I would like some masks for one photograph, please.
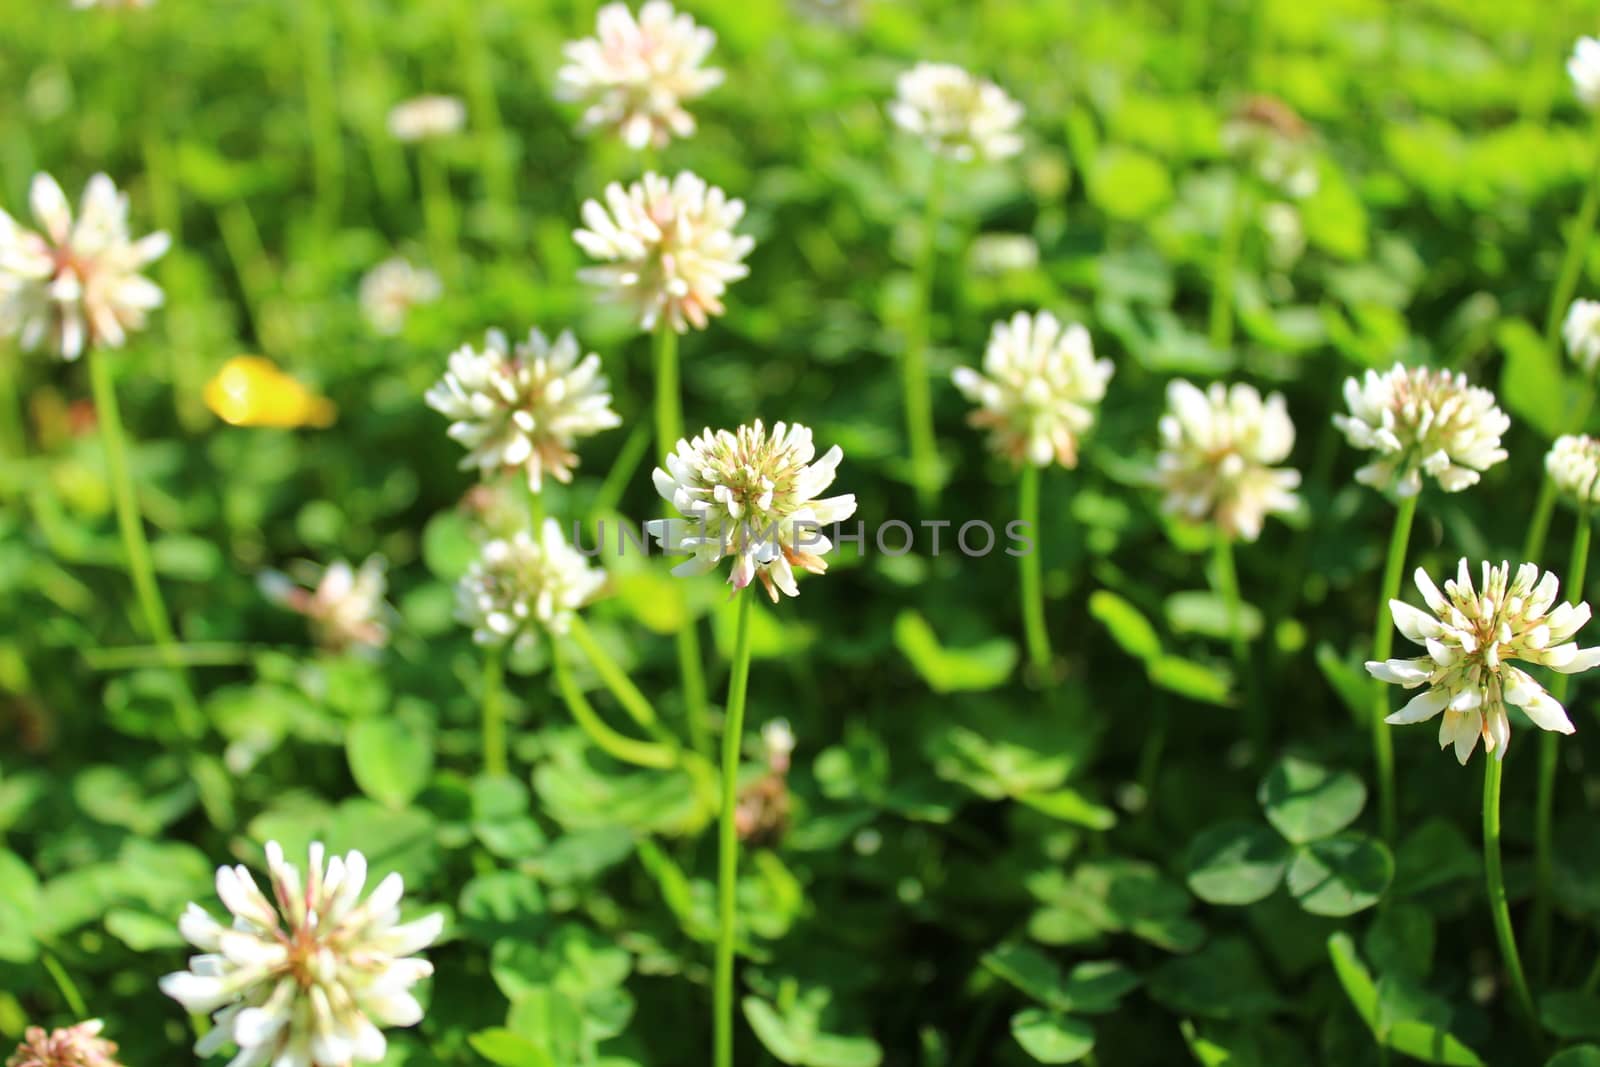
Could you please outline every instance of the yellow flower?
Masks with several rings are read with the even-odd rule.
[[[203,397],[211,411],[230,425],[275,428],[324,427],[331,425],[337,415],[333,403],[285,373],[269,359],[258,356],[240,355],[230,359],[205,387]]]

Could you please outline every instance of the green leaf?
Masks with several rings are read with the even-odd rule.
[[[1359,956],[1349,935],[1341,932],[1330,935],[1327,944],[1334,970],[1353,1006],[1380,1044],[1427,1063],[1459,1067],[1483,1067],[1483,1062],[1474,1052],[1450,1034],[1433,1025],[1417,1020],[1386,1021],[1381,1011],[1379,990]]]
[[[1089,596],[1088,613],[1103,625],[1123,651],[1141,660],[1153,659],[1162,653],[1161,640],[1153,625],[1133,604],[1116,594],[1106,590],[1097,590]]]
[[[460,579],[479,555],[480,548],[472,533],[471,524],[464,513],[456,509],[438,512],[423,528],[422,547],[423,561],[435,577],[452,583]]]
[[[1056,1012],[1100,1014],[1113,1011],[1119,1000],[1139,984],[1137,976],[1118,963],[1110,961],[1092,961],[1078,964],[1069,975],[1065,975],[1054,961],[1037,949],[1022,943],[1007,943],[983,955],[982,965],[1038,1002]]]
[[[40,904],[39,884],[31,868],[19,857],[11,852],[0,848],[0,961],[15,963],[29,963],[37,956],[38,946],[31,932],[34,926]]]
[[[1281,883],[1290,858],[1289,849],[1281,838],[1269,828],[1253,822],[1239,820],[1214,826],[1200,833],[1190,845],[1188,860],[1188,884],[1197,897],[1213,904],[1238,906],[1252,904],[1269,896]]]
[[[1123,221],[1134,221],[1148,217],[1171,200],[1173,192],[1172,183],[1165,165],[1160,159],[1139,150],[1117,145],[1109,145],[1099,149],[1088,175],[1088,189],[1091,200],[1111,217]]]
[[[555,1063],[547,1052],[540,1046],[507,1028],[493,1027],[469,1035],[468,1042],[476,1053],[500,1067],[556,1067]]]
[[[1171,654],[1163,654],[1148,662],[1147,669],[1149,680],[1157,687],[1195,701],[1227,707],[1232,705],[1232,680],[1226,672],[1213,666]]]
[[[1555,1055],[1546,1062],[1545,1067],[1600,1067],[1600,1046],[1590,1045],[1583,1045],[1567,1049]]]
[[[1380,842],[1364,834],[1351,832],[1311,843],[1299,849],[1289,867],[1286,880],[1289,891],[1308,913],[1339,918],[1356,913],[1377,903],[1393,877],[1393,860],[1387,848]]]
[[[1192,634],[1224,640],[1232,639],[1233,628],[1229,606],[1223,598],[1211,591],[1186,591],[1171,594],[1164,603],[1164,612],[1169,626],[1176,634]],[[1240,603],[1239,622],[1247,640],[1254,640],[1261,632],[1263,623],[1260,611],[1251,604]]]
[[[1341,657],[1331,644],[1324,641],[1316,645],[1315,656],[1317,664],[1323,675],[1347,709],[1358,721],[1370,714],[1373,698],[1373,680],[1361,667],[1359,663]]]
[[[1170,960],[1150,974],[1147,985],[1152,997],[1177,1013],[1216,1019],[1243,1019],[1266,1015],[1284,1008],[1276,981],[1268,976],[1254,951],[1245,939],[1229,936],[1214,938],[1197,952]]]
[[[893,627],[894,643],[922,679],[936,693],[966,692],[991,689],[1004,683],[1012,674],[1018,658],[1016,643],[1004,638],[994,638],[970,647],[954,649],[943,647],[926,618],[909,608],[897,615]]]
[[[1360,778],[1348,772],[1330,770],[1312,762],[1294,757],[1285,757],[1277,762],[1263,781],[1258,791],[1258,800],[1272,825],[1292,843],[1302,844],[1324,838],[1346,827],[1358,817],[1366,802],[1366,788]]]
[[[823,1032],[820,1013],[831,997],[826,989],[812,989],[799,996],[786,1012],[758,996],[746,996],[741,1004],[747,1021],[765,1049],[781,1062],[792,1067],[877,1067],[882,1061],[882,1049],[871,1038]]]
[[[346,750],[352,775],[358,785],[367,796],[390,808],[404,808],[420,793],[432,771],[434,755],[431,740],[424,732],[412,726],[399,716],[380,716],[358,720],[349,727],[346,740]]]
[[[1600,1038],[1600,996],[1580,990],[1546,992],[1539,999],[1540,1021],[1550,1033],[1567,1040]]]
[[[1094,803],[1070,787],[1062,787],[1048,792],[1026,792],[1015,795],[1018,801],[1056,819],[1095,830],[1108,830],[1115,826],[1117,819],[1115,812],[1110,808]]]
[[[532,938],[542,930],[547,908],[537,882],[523,874],[512,871],[492,871],[472,878],[462,890],[457,905],[463,932],[475,940],[490,944],[504,937]]]
[[[1496,330],[1496,338],[1505,355],[1498,394],[1500,400],[1509,411],[1527,422],[1549,440],[1569,430],[1569,408],[1571,395],[1559,354],[1548,347],[1533,326],[1521,319],[1508,319]]]
[[[1021,1047],[1039,1063],[1062,1064],[1078,1062],[1092,1050],[1094,1045],[1094,1030],[1088,1023],[1063,1014],[1030,1008],[1015,1015],[1010,1023],[1012,1035]]]

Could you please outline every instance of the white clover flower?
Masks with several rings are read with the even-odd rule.
[[[390,135],[403,142],[415,142],[452,135],[463,129],[466,122],[466,107],[458,97],[434,94],[415,97],[395,105],[388,114],[387,123]]]
[[[1600,108],[1600,41],[1591,36],[1584,36],[1579,38],[1567,63],[1567,70],[1573,83],[1576,96],[1584,106],[1591,109]]]
[[[849,517],[857,509],[854,494],[816,499],[834,480],[843,451],[836,445],[817,461],[811,431],[801,424],[776,423],[769,434],[759,419],[732,432],[706,430],[692,441],[682,440],[652,476],[657,492],[686,518],[649,521],[645,528],[670,552],[690,552],[692,557],[674,568],[673,574],[692,575],[710,572],[726,557],[735,560],[729,581],[737,592],[758,577],[774,603],[781,593],[798,596],[793,567],[817,574],[826,572],[825,554],[833,548],[820,529]]]
[[[1600,502],[1600,440],[1587,435],[1563,435],[1555,440],[1545,459],[1545,467],[1547,474],[1558,491],[1569,500],[1584,508],[1589,508]]]
[[[1195,522],[1211,522],[1225,536],[1254,542],[1260,534],[1265,515],[1293,511],[1299,502],[1294,492],[1301,480],[1297,470],[1273,466],[1288,458],[1294,442],[1294,428],[1282,396],[1274,392],[1264,400],[1254,387],[1239,382],[1230,388],[1215,382],[1205,391],[1182,379],[1168,383],[1167,410],[1158,423],[1163,447],[1157,457],[1156,480],[1165,493],[1163,510]]]
[[[1030,235],[1018,233],[988,233],[979,235],[973,240],[968,253],[968,261],[973,271],[979,274],[994,276],[1035,269],[1039,264],[1040,252],[1036,240]]]
[[[1389,605],[1397,628],[1408,640],[1427,649],[1427,656],[1366,662],[1366,669],[1377,679],[1409,688],[1428,687],[1385,720],[1393,725],[1421,722],[1443,713],[1439,737],[1441,748],[1454,744],[1457,760],[1465,765],[1481,734],[1486,750],[1503,760],[1510,731],[1506,703],[1518,706],[1539,728],[1570,735],[1575,729],[1561,704],[1528,674],[1510,663],[1514,660],[1545,666],[1565,674],[1577,674],[1600,664],[1600,648],[1581,649],[1571,638],[1591,618],[1588,603],[1555,605],[1560,581],[1550,572],[1541,581],[1537,566],[1523,563],[1511,581],[1509,564],[1481,564],[1481,589],[1474,589],[1466,559],[1461,559],[1455,580],[1446,582],[1443,596],[1421,567],[1414,574],[1416,584],[1432,614],[1393,599]]]
[[[572,614],[596,597],[606,581],[605,571],[590,566],[585,556],[567,543],[556,520],[548,517],[540,528],[538,539],[525,529],[509,537],[489,541],[459,583],[457,591],[457,619],[473,629],[474,640],[483,645],[500,645],[509,641],[520,650],[533,646],[540,628],[560,636],[568,631]]]
[[[742,261],[754,246],[754,238],[732,231],[744,214],[744,205],[692,173],[683,171],[670,181],[652,172],[626,187],[614,182],[605,189],[605,207],[591,198],[582,207],[583,228],[574,231],[574,239],[587,254],[607,265],[580,270],[580,279],[604,287],[612,298],[634,306],[642,329],[649,332],[663,319],[677,332],[706,327],[710,317],[724,313],[721,299],[729,283],[747,276],[748,269]]]
[[[466,470],[476,466],[486,479],[503,470],[525,470],[529,486],[535,492],[541,491],[546,473],[562,483],[570,482],[579,459],[571,449],[579,438],[621,425],[621,418],[610,408],[609,384],[596,354],[583,355],[574,334],[564,330],[552,344],[539,329],[531,330],[527,340],[510,347],[503,332],[490,330],[482,352],[466,344],[450,355],[446,375],[424,395],[427,404],[452,420],[447,434],[469,450],[459,465]]]
[[[118,1045],[99,1036],[104,1030],[103,1020],[93,1019],[71,1026],[48,1031],[36,1026],[26,1028],[22,1042],[5,1062],[7,1067],[123,1067],[116,1058]]]
[[[433,972],[430,963],[413,955],[434,942],[444,926],[442,913],[400,925],[401,875],[391,873],[362,901],[368,863],[360,851],[326,858],[322,844],[311,844],[306,879],[285,858],[277,842],[266,843],[271,894],[263,895],[245,866],[219,868],[215,887],[233,922],[224,926],[192,902],[178,924],[183,937],[204,953],[191,958],[189,970],[162,977],[159,987],[192,1014],[214,1013],[214,1028],[194,1046],[197,1056],[209,1057],[231,1042],[240,1050],[229,1067],[348,1067],[352,1063],[378,1063],[387,1052],[381,1027],[409,1027],[420,1021],[424,1011],[408,990]]]
[[[32,214],[44,233],[38,234],[17,224],[10,215],[0,209],[0,336],[16,336],[22,348],[32,350],[44,344],[64,359],[74,360],[89,346],[121,347],[129,330],[143,328],[147,313],[163,303],[162,289],[138,272],[165,253],[171,242],[163,231],[132,241],[128,235],[127,199],[104,173],[93,176],[84,190],[76,222],[64,193],[51,175],[40,173],[33,178],[30,195]]]
[[[673,137],[689,137],[696,129],[695,119],[681,105],[702,95],[723,82],[723,71],[701,66],[716,41],[714,32],[697,25],[688,14],[678,14],[667,0],[647,0],[636,19],[624,2],[609,3],[598,11],[597,35],[567,44],[563,49],[567,62],[557,73],[556,98],[585,105],[580,124],[583,131],[612,127],[630,148],[665,147]]]
[[[1064,327],[1053,314],[1018,312],[1011,320],[994,323],[985,353],[982,372],[958,366],[952,376],[956,386],[968,400],[979,406],[968,418],[972,426],[990,431],[990,444],[995,452],[1019,465],[1026,463],[1043,468],[1054,462],[1070,469],[1077,465],[1079,440],[1091,426],[1114,369],[1109,359],[1095,360],[1089,332],[1079,323]]]
[[[371,556],[357,569],[345,560],[337,560],[326,567],[310,589],[302,587],[282,573],[267,571],[260,577],[260,585],[267,598],[308,618],[316,644],[335,653],[358,647],[377,649],[386,645],[389,634],[385,623],[386,561],[380,556]]]
[[[1249,97],[1223,127],[1221,137],[1224,149],[1247,162],[1262,182],[1294,200],[1304,199],[1315,193],[1320,184],[1312,129],[1293,109],[1277,98],[1263,95]]]
[[[1571,361],[1583,370],[1586,375],[1593,376],[1600,365],[1600,301],[1578,299],[1571,304],[1563,324],[1563,336],[1568,355]]]
[[[1357,481],[1407,498],[1420,492],[1423,473],[1431,475],[1446,492],[1458,492],[1478,482],[1483,471],[1508,457],[1499,440],[1510,424],[1509,417],[1497,407],[1494,395],[1487,389],[1470,386],[1465,375],[1421,367],[1409,369],[1398,363],[1385,374],[1369,369],[1362,379],[1347,378],[1342,391],[1351,413],[1333,415],[1333,421],[1353,447],[1376,451],[1379,457],[1356,472]]]
[[[786,774],[790,768],[791,758],[796,746],[796,738],[788,721],[784,717],[770,720],[764,724],[761,731],[762,744],[770,772],[777,774]]]
[[[931,152],[958,161],[1005,159],[1020,152],[1024,144],[1017,131],[1024,114],[1022,106],[996,85],[952,64],[920,62],[897,78],[897,98],[887,106],[890,117],[900,128],[922,138]]]
[[[380,335],[391,336],[401,331],[412,308],[436,300],[442,292],[441,280],[433,271],[415,266],[404,258],[396,256],[385,260],[368,271],[360,281],[359,302],[363,313],[374,331]]]

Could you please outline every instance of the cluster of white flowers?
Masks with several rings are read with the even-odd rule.
[[[387,123],[390,135],[403,142],[416,142],[453,135],[465,127],[467,114],[465,104],[455,96],[431,94],[408,99],[394,106],[388,114]]]
[[[413,265],[406,259],[396,256],[385,260],[374,267],[363,276],[359,289],[359,302],[363,313],[374,331],[380,335],[391,336],[401,331],[412,308],[436,300],[442,292],[441,280],[433,271]]]
[[[692,441],[682,440],[653,475],[656,490],[686,519],[653,520],[645,526],[668,551],[693,554],[672,572],[681,575],[708,573],[727,557],[734,560],[729,582],[738,591],[758,577],[774,603],[781,593],[798,596],[794,567],[819,575],[827,570],[824,556],[833,546],[820,529],[848,518],[857,508],[854,494],[815,499],[834,481],[843,450],[835,446],[817,460],[811,431],[803,425],[778,422],[769,433],[759,419],[732,432],[705,430]]]
[[[1420,492],[1422,474],[1432,476],[1445,491],[1456,492],[1477,483],[1485,470],[1508,457],[1499,440],[1511,423],[1488,389],[1470,386],[1464,374],[1421,367],[1409,369],[1398,363],[1388,372],[1367,371],[1363,379],[1347,378],[1343,391],[1350,413],[1334,415],[1333,421],[1355,448],[1375,451],[1379,457],[1356,472],[1357,481],[1406,498]]]
[[[32,178],[30,205],[42,234],[24,228],[0,209],[0,336],[15,336],[24,350],[45,346],[66,360],[76,359],[89,346],[121,347],[128,331],[143,327],[148,312],[162,304],[163,291],[139,272],[166,252],[171,242],[163,231],[133,241],[128,234],[127,199],[104,173],[93,175],[81,198],[77,220],[58,182],[43,172]]]
[[[1600,503],[1600,441],[1588,435],[1563,435],[1554,442],[1545,459],[1545,467],[1547,474],[1558,491],[1567,498],[1585,508]]]
[[[1055,462],[1069,469],[1077,465],[1079,439],[1093,424],[1096,407],[1103,398],[1114,368],[1108,359],[1096,360],[1088,331],[1080,323],[1064,327],[1053,314],[1018,312],[1011,320],[994,323],[985,353],[982,372],[960,366],[953,371],[954,383],[967,399],[979,406],[968,418],[972,426],[990,431],[990,443],[996,453],[1020,465],[1026,463],[1043,467]]]
[[[1559,582],[1553,573],[1541,576],[1535,564],[1523,563],[1512,580],[1509,565],[1481,564],[1480,588],[1474,587],[1466,559],[1461,559],[1455,580],[1446,582],[1443,596],[1423,569],[1416,570],[1415,580],[1429,613],[1394,599],[1389,604],[1396,626],[1405,637],[1428,651],[1420,658],[1368,662],[1365,667],[1376,679],[1410,688],[1428,687],[1385,721],[1394,724],[1417,723],[1443,713],[1439,739],[1442,748],[1453,744],[1458,761],[1465,765],[1481,735],[1487,750],[1503,760],[1510,730],[1505,704],[1518,706],[1540,728],[1570,735],[1575,730],[1564,709],[1533,677],[1510,663],[1514,660],[1547,667],[1565,674],[1577,674],[1600,664],[1600,648],[1582,649],[1571,639],[1591,617],[1587,603],[1556,605]]]
[[[590,566],[585,557],[566,542],[556,519],[545,519],[537,537],[523,529],[506,538],[494,539],[484,545],[480,555],[457,585],[457,614],[460,621],[473,629],[474,639],[482,645],[498,645],[510,642],[520,650],[533,646],[541,629],[560,635],[567,632],[572,614],[596,597],[606,581],[605,571]]]
[[[701,66],[715,43],[713,32],[697,25],[689,15],[677,13],[667,0],[650,0],[641,7],[637,21],[625,3],[608,3],[598,12],[596,36],[569,43],[563,49],[568,62],[557,72],[557,98],[585,105],[580,125],[585,131],[612,128],[630,148],[663,147],[673,138],[693,135],[696,121],[682,106],[722,83],[723,71]]]
[[[887,106],[890,116],[899,127],[923,139],[931,152],[958,161],[1005,159],[1020,152],[1024,144],[1017,131],[1024,114],[1023,107],[992,82],[978,78],[959,66],[945,63],[920,62],[897,78],[897,98]]]
[[[1572,54],[1567,63],[1567,70],[1573,83],[1576,96],[1585,107],[1592,109],[1600,108],[1600,40],[1584,35],[1576,43]]]
[[[118,1045],[99,1036],[104,1030],[103,1020],[93,1019],[71,1026],[48,1031],[36,1026],[25,1029],[23,1040],[5,1062],[7,1067],[122,1067],[116,1057]]]
[[[620,417],[610,408],[609,384],[596,354],[584,355],[573,333],[564,330],[552,344],[539,329],[532,329],[526,341],[510,346],[504,333],[492,329],[481,352],[466,344],[450,355],[446,375],[424,396],[427,404],[452,420],[448,435],[470,450],[461,462],[462,469],[478,468],[486,478],[505,470],[525,470],[530,489],[540,492],[545,474],[568,483],[579,460],[571,448],[579,438],[621,425]]]
[[[1574,301],[1569,308],[1563,324],[1563,337],[1569,358],[1587,375],[1594,376],[1600,364],[1600,301],[1580,299]]]
[[[1192,521],[1213,523],[1225,537],[1254,541],[1259,536],[1266,515],[1295,510],[1300,475],[1296,470],[1275,466],[1288,458],[1296,435],[1282,395],[1274,393],[1264,400],[1254,387],[1241,383],[1229,387],[1214,382],[1205,392],[1185,380],[1173,380],[1167,388],[1167,410],[1158,423],[1162,447],[1157,459],[1156,477],[1165,494],[1163,509]]]
[[[605,189],[605,205],[591,198],[581,208],[585,227],[574,231],[574,239],[588,255],[607,264],[582,270],[579,278],[604,288],[610,297],[634,307],[642,330],[650,331],[663,319],[680,334],[691,326],[702,329],[724,309],[721,299],[728,284],[749,274],[743,261],[754,246],[754,238],[733,232],[744,213],[744,204],[690,172],[681,172],[671,180],[652,172],[626,187],[614,182]]]
[[[327,566],[311,588],[304,588],[280,572],[268,571],[261,576],[260,585],[267,598],[307,617],[317,644],[326,650],[338,652],[353,648],[380,648],[387,643],[389,633],[385,622],[386,562],[381,556],[371,556],[357,569],[345,560],[338,560]]]
[[[443,928],[442,913],[400,924],[401,875],[391,873],[362,901],[368,863],[360,851],[327,858],[322,844],[311,844],[305,879],[274,841],[265,845],[272,893],[264,896],[245,866],[219,868],[215,891],[233,918],[226,926],[192,903],[178,924],[183,937],[204,953],[190,958],[188,970],[164,976],[160,988],[192,1014],[214,1014],[214,1028],[195,1045],[196,1055],[207,1058],[232,1042],[239,1050],[229,1067],[346,1067],[353,1062],[376,1063],[384,1058],[387,1043],[379,1027],[409,1027],[422,1019],[422,1008],[409,989],[432,972],[430,963],[413,955],[435,942]]]

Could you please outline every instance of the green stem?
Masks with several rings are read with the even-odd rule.
[[[89,353],[91,385],[114,498],[119,529],[124,547],[125,561],[150,637],[160,649],[165,665],[177,676],[179,683],[176,711],[178,728],[186,738],[200,737],[205,727],[187,675],[176,652],[176,641],[158,585],[127,459],[125,439],[109,353],[99,348]]]
[[[655,410],[657,455],[663,458],[672,453],[683,434],[678,364],[678,335],[665,320],[657,324],[651,339],[655,377]],[[689,733],[695,751],[708,757],[711,749],[707,704],[707,691],[697,621],[691,614],[676,632],[675,640]]]
[[[328,31],[321,4],[302,5],[303,61],[314,178],[316,216],[320,229],[327,231],[337,222],[340,207],[343,164]]]
[[[1267,745],[1266,722],[1256,692],[1257,682],[1245,630],[1242,600],[1231,538],[1219,533],[1214,540],[1213,551],[1215,576],[1218,594],[1223,600],[1226,613],[1226,622],[1233,658],[1245,695],[1246,711],[1254,754],[1257,759],[1264,758]]]
[[[648,452],[651,441],[651,428],[642,421],[635,424],[590,505],[588,519],[592,523],[615,511],[638,466]]]
[[[1418,499],[1416,494],[1399,499],[1381,585],[1372,646],[1372,658],[1376,661],[1387,660],[1392,650],[1394,626],[1388,603],[1398,596]],[[1389,693],[1384,685],[1375,681],[1370,725],[1379,798],[1380,829],[1384,841],[1392,846],[1396,833],[1396,809],[1392,737],[1384,720],[1389,712]]]
[[[1526,530],[1521,557],[1521,561],[1538,563],[1545,547],[1549,528],[1557,498],[1557,490],[1550,477],[1542,477],[1540,492]]]
[[[1585,264],[1600,208],[1600,151],[1597,151],[1595,165],[1577,216],[1572,228],[1547,314],[1545,340],[1548,350],[1555,354],[1560,352],[1561,327]]]
[[[649,700],[637,687],[598,641],[581,616],[573,615],[571,622],[570,633],[602,681],[635,722],[647,731],[653,732],[660,726],[655,711]]]
[[[1529,1027],[1535,1047],[1543,1043],[1537,1014],[1518,952],[1509,912],[1507,895],[1503,876],[1500,833],[1500,797],[1503,766],[1497,754],[1484,753],[1485,775],[1483,799],[1483,832],[1487,891],[1495,932],[1504,964],[1515,996],[1517,1009]],[[1543,1062],[1542,1051],[1536,1058],[1536,1062]]]
[[[21,368],[21,362],[15,350],[10,348],[0,348],[0,432],[4,435],[2,442],[9,462],[20,462],[27,453],[26,417],[18,384]]]
[[[722,802],[719,826],[718,877],[718,931],[715,962],[714,993],[714,1067],[733,1067],[734,945],[735,941],[738,846],[736,819],[740,757],[750,661],[749,635],[752,594],[748,589],[740,598],[722,745]]]
[[[1596,960],[1592,967],[1590,972],[1581,988],[1582,992],[1585,996],[1592,996],[1600,986],[1600,956],[1597,956]]]
[[[509,144],[495,90],[495,74],[492,54],[481,23],[485,7],[475,4],[458,4],[455,9],[462,18],[459,28],[459,40],[473,119],[473,126],[480,153],[489,200],[495,210],[495,233],[505,247],[516,230],[517,222],[515,202],[515,167],[508,150]]]
[[[88,1007],[80,991],[70,975],[51,952],[41,952],[40,961],[60,992],[75,1020],[82,1021],[89,1017]]]
[[[1025,463],[1020,475],[1018,517],[1034,539],[1033,549],[1019,557],[1023,622],[1030,662],[1041,684],[1045,683],[1050,676],[1052,659],[1042,589],[1042,538],[1040,528],[1039,505],[1041,476],[1040,469],[1031,463]]]
[[[1553,809],[1559,750],[1559,734],[1543,730],[1540,737],[1540,756],[1535,818],[1535,892],[1533,950],[1535,971],[1543,979],[1548,979],[1551,956],[1552,913],[1551,909]],[[1575,604],[1582,601],[1591,539],[1591,517],[1588,508],[1579,508],[1567,576],[1567,602]],[[1558,672],[1550,685],[1550,695],[1559,703],[1566,703],[1572,677]]]
[[[575,721],[595,745],[618,761],[652,769],[669,769],[678,761],[676,753],[662,745],[631,739],[611,729],[596,713],[574,681],[558,647],[552,648],[552,664],[558,688]]]
[[[1247,189],[1250,178],[1241,174],[1235,177],[1236,184],[1218,244],[1209,315],[1209,340],[1212,348],[1222,352],[1230,348],[1233,338],[1234,283],[1240,256],[1247,214]]]
[[[909,322],[902,361],[903,395],[912,480],[921,507],[926,513],[936,504],[941,477],[933,417],[931,385],[927,368],[937,255],[937,238],[942,211],[943,165],[935,158],[931,163],[923,226],[923,246],[916,266],[917,304]]]
[[[424,221],[431,255],[440,272],[450,279],[458,276],[457,241],[457,223],[455,207],[441,161],[426,141],[418,145],[418,170],[422,193]]]
[[[492,777],[508,775],[509,769],[503,690],[504,652],[503,646],[493,645],[486,650],[483,681],[482,707],[483,762],[485,774]]]

